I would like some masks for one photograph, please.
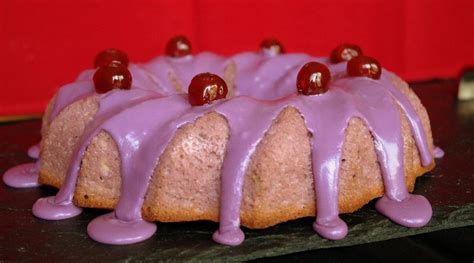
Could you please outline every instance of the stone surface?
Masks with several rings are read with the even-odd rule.
[[[149,240],[135,245],[121,246],[103,245],[91,240],[86,233],[87,224],[94,218],[108,212],[103,210],[87,209],[78,217],[62,221],[48,221],[35,218],[31,213],[31,206],[37,198],[54,194],[57,190],[47,187],[31,189],[14,189],[0,184],[0,261],[8,260],[63,261],[156,261],[160,260],[223,261],[237,261],[263,258],[323,248],[355,245],[464,226],[474,225],[474,142],[474,102],[455,102],[454,81],[438,81],[414,83],[415,90],[428,109],[432,122],[435,144],[441,147],[446,153],[444,158],[437,161],[437,166],[434,171],[418,179],[415,193],[425,195],[433,206],[434,213],[431,222],[423,228],[409,229],[394,224],[377,213],[374,208],[373,202],[356,213],[341,216],[349,225],[349,234],[345,239],[338,241],[329,241],[321,238],[311,230],[313,218],[302,219],[282,224],[263,230],[252,230],[244,229],[246,241],[240,247],[229,247],[215,244],[210,237],[218,225],[210,222],[180,223],[157,223],[157,233]],[[27,148],[39,140],[39,120],[16,123],[0,124],[0,174],[4,173],[8,168],[18,164],[31,161],[26,154]]]

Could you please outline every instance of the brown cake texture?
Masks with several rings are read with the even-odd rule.
[[[226,119],[217,113],[211,111],[195,121],[179,129],[160,158],[149,184],[142,209],[142,217],[149,221],[174,222],[202,220],[219,221],[220,172],[229,136],[229,129]],[[245,175],[242,205],[240,212],[242,225],[251,228],[264,228],[286,221],[316,215],[316,208],[311,159],[310,139],[318,140],[318,136],[309,132],[301,115],[296,108],[287,107],[279,113],[253,153]],[[358,118],[352,118],[345,132],[339,175],[339,209],[341,213],[349,213],[357,210],[373,199],[383,195],[384,189],[380,166],[376,156],[373,137],[364,122]],[[50,122],[51,106],[46,111],[42,133],[40,183],[60,188],[64,182],[73,150],[85,128],[93,119],[99,107],[98,97],[93,95],[71,104]],[[103,130],[89,144],[82,160],[73,200],[77,206],[84,207],[113,209],[119,200],[121,187],[120,158],[117,146],[111,136]],[[426,168],[421,165],[420,157],[407,118],[399,107],[402,129],[404,162],[407,190],[413,191],[416,178],[434,167],[434,162]],[[421,119],[430,149],[433,152],[433,141],[427,112],[417,97],[404,81],[394,77],[393,82],[409,100]],[[226,80],[233,78],[229,75]]]

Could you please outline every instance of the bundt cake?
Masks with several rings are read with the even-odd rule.
[[[39,183],[60,188],[56,196],[39,199],[33,206],[34,216],[55,221],[79,215],[82,207],[113,209],[111,213],[96,218],[88,225],[88,233],[96,241],[112,244],[130,244],[149,238],[157,229],[152,221],[171,222],[206,220],[219,222],[219,228],[213,235],[214,241],[229,245],[238,245],[245,239],[240,225],[250,228],[263,228],[302,217],[317,216],[312,228],[323,237],[334,240],[343,238],[347,233],[347,226],[339,217],[339,213],[349,213],[357,210],[374,198],[381,197],[376,204],[377,211],[399,224],[409,227],[421,227],[430,220],[432,212],[430,204],[423,196],[408,194],[414,189],[415,179],[434,167],[433,155],[435,151],[427,112],[407,84],[372,58],[364,55],[358,46],[347,44],[336,47],[329,58],[312,57],[306,54],[284,53],[281,44],[275,40],[263,41],[261,52],[246,52],[227,57],[205,52],[192,55],[190,42],[179,36],[168,43],[165,54],[145,64],[129,64],[127,55],[117,50],[106,50],[98,55],[95,62],[96,69],[83,71],[75,82],[62,87],[48,105],[43,120],[41,144],[38,164],[16,169],[33,174],[39,170]],[[10,171],[3,176],[5,182],[18,175]],[[31,148],[31,156],[37,156],[37,148]]]

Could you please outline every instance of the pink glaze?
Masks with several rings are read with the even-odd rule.
[[[394,222],[400,225],[408,227],[421,227],[425,225],[429,222],[432,215],[432,208],[428,200],[424,197],[420,195],[414,195],[410,194],[407,198],[401,202],[391,199],[386,195],[381,198],[377,201],[376,206],[377,211],[384,215],[390,219]]]
[[[18,188],[28,188],[35,187],[39,186],[38,179],[39,171],[37,163],[24,163],[26,164],[21,164],[11,168],[4,173],[3,178],[3,182],[7,185],[11,187]]]
[[[42,219],[51,220],[60,220],[74,217],[82,213],[82,209],[74,205],[71,201],[59,202],[56,199],[54,195],[49,197],[41,198],[37,200],[34,204],[32,208],[32,213],[37,217]]]
[[[114,245],[122,245],[131,244],[143,241],[151,237],[156,231],[156,224],[148,222],[142,220],[124,221],[117,218],[114,212],[97,217],[88,224],[87,231],[90,237],[95,240],[102,243]]]
[[[93,220],[88,227],[88,233],[95,240],[110,244],[127,244],[141,241],[151,236],[156,230],[156,226],[142,221],[141,209],[149,181],[161,155],[178,128],[195,120],[206,113],[214,111],[225,117],[229,123],[230,135],[221,173],[220,222],[219,228],[213,235],[214,240],[222,244],[238,245],[245,239],[240,227],[240,211],[245,173],[251,157],[256,147],[280,112],[286,107],[295,107],[304,118],[308,130],[314,134],[311,145],[317,209],[316,220],[313,225],[314,230],[326,238],[336,240],[346,236],[348,227],[339,217],[338,204],[338,177],[345,130],[351,118],[357,117],[364,121],[374,137],[377,156],[381,166],[385,190],[385,196],[377,202],[377,210],[395,222],[405,226],[418,227],[428,222],[432,215],[430,203],[424,197],[408,194],[405,182],[400,118],[397,105],[404,111],[408,118],[424,167],[433,161],[420,118],[407,98],[391,82],[392,73],[383,71],[380,81],[362,77],[347,78],[345,73],[346,63],[329,64],[327,58],[313,58],[305,54],[286,54],[277,56],[269,54],[246,52],[226,59],[211,53],[204,53],[177,58],[161,57],[137,68],[137,73],[133,73],[134,89],[127,91],[116,90],[99,96],[100,102],[99,110],[91,124],[86,129],[75,149],[65,182],[54,199],[41,200],[36,203],[33,210],[37,217],[49,217],[49,210],[53,209],[52,214],[65,214],[60,205],[70,208],[81,160],[88,144],[102,130],[107,131],[117,143],[121,158],[122,191],[115,212]],[[236,97],[197,107],[190,106],[185,95],[172,95],[177,92],[168,78],[172,72],[183,87],[187,87],[192,77],[198,73],[209,71],[221,75],[230,63],[235,63],[237,69],[235,81]],[[303,64],[314,60],[328,64],[332,77],[329,91],[319,96],[296,96],[296,75]],[[91,94],[91,81],[80,81],[70,85],[77,86],[78,93],[59,91],[56,113],[70,102]],[[83,73],[80,79],[90,79],[90,75]]]
[[[38,142],[37,144],[33,145],[29,148],[27,152],[29,157],[34,159],[38,159],[39,157],[40,151],[40,147]]]
[[[445,153],[444,152],[440,147],[436,146],[435,145],[434,152],[434,158],[443,158]]]
[[[95,91],[93,82],[89,80],[83,80],[62,86],[57,93],[56,96],[49,120],[51,123],[55,119],[58,114],[66,107],[74,102],[92,95]]]
[[[388,72],[387,74],[382,75],[381,79],[384,86],[389,90],[391,94],[396,100],[398,104],[402,109],[408,117],[408,121],[410,122],[410,126],[421,157],[422,165],[426,166],[430,165],[433,160],[428,144],[425,132],[420,118],[406,96],[397,88],[392,84],[391,78],[395,77],[393,73]]]
[[[4,173],[3,178],[4,183],[9,186],[15,188],[28,188],[37,187],[41,184],[38,183],[39,169],[40,160],[38,160],[34,163],[29,163],[21,164],[11,168]],[[28,149],[28,156],[34,159],[38,159],[40,150],[39,143],[32,146]]]
[[[95,94],[94,84],[91,80],[96,70],[84,70],[79,76],[76,82],[62,86],[57,93],[54,106],[53,107],[50,118],[50,122],[54,120],[59,113],[67,106],[77,101],[92,95]],[[141,66],[131,64],[129,68],[133,81],[132,88],[136,90],[136,88],[155,91],[161,94],[166,94],[166,91],[161,87],[163,87],[156,78],[147,71],[141,68]]]
[[[210,72],[223,77],[225,68],[230,60],[209,52],[203,52],[195,56],[189,55],[182,57],[159,57],[151,61],[150,63],[143,65],[143,68],[149,71],[161,85],[163,90],[160,94],[168,95],[177,93],[176,88],[170,80],[170,74],[173,73],[182,87],[184,92],[186,92],[189,84],[194,76],[200,73],[206,72]]]

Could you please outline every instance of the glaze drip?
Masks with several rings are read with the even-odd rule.
[[[112,117],[129,108],[144,101],[159,96],[155,93],[152,93],[148,91],[139,89],[134,89],[129,91],[115,90],[99,96],[100,102],[99,109],[92,122],[86,129],[80,139],[73,152],[71,163],[68,169],[65,180],[59,191],[53,199],[48,202],[49,206],[41,205],[35,206],[40,203],[45,204],[43,198],[38,200],[33,207],[33,214],[38,217],[46,219],[56,216],[53,214],[62,214],[64,210],[68,210],[73,205],[72,200],[79,170],[81,161],[87,146],[93,138],[99,132],[101,127]],[[125,91],[128,98],[126,102],[123,101]],[[68,214],[74,216],[74,214]]]
[[[95,219],[89,224],[88,231],[91,237],[100,242],[115,244],[135,243],[151,236],[156,230],[156,225],[142,221],[141,210],[149,181],[163,151],[179,128],[194,121],[208,112],[216,112],[226,118],[231,131],[221,171],[220,224],[213,237],[217,242],[229,245],[239,245],[245,237],[240,228],[240,211],[245,173],[251,157],[257,146],[280,112],[287,107],[293,107],[298,110],[304,119],[308,130],[313,134],[311,141],[313,172],[315,187],[317,210],[316,220],[313,227],[320,235],[329,239],[342,239],[347,233],[347,226],[339,217],[338,203],[339,187],[339,168],[345,131],[351,118],[360,118],[368,127],[374,138],[376,153],[381,166],[385,190],[385,196],[377,202],[377,210],[395,222],[409,227],[418,227],[427,223],[431,217],[431,206],[424,197],[409,194],[406,188],[403,161],[403,140],[401,136],[401,119],[397,106],[407,115],[424,166],[430,165],[433,159],[421,121],[415,110],[403,93],[393,85],[392,73],[384,71],[379,81],[362,77],[347,78],[345,73],[346,63],[328,64],[333,80],[327,93],[320,96],[297,96],[295,86],[296,76],[300,67],[305,63],[314,60],[327,64],[328,60],[324,58],[313,58],[304,54],[288,54],[277,56],[246,52],[226,59],[210,53],[204,53],[177,58],[161,57],[141,66],[130,65],[135,87],[129,91],[114,91],[100,96],[99,110],[75,148],[65,182],[54,199],[46,202],[54,207],[70,207],[81,161],[87,146],[100,131],[107,131],[117,144],[121,158],[122,192],[114,212]],[[174,74],[181,86],[186,86],[195,74],[208,71],[222,75],[230,63],[236,64],[235,83],[235,98],[197,107],[190,106],[185,95],[169,95],[177,93],[169,74]],[[59,92],[54,110],[56,116],[65,105],[91,94],[90,74],[83,73],[77,82]],[[39,205],[32,210],[37,216],[42,217],[43,207]],[[117,237],[108,236],[115,231],[119,233]],[[140,233],[129,230],[136,227]],[[39,200],[36,204],[43,204],[45,200]]]
[[[3,182],[7,185],[14,188],[28,188],[35,187],[39,186],[38,180],[39,170],[38,166],[38,162],[31,163],[27,163],[18,165],[11,168],[6,171],[3,176]]]
[[[439,147],[436,146],[434,150],[434,157],[436,158],[440,158],[444,157],[444,153],[445,154],[443,150]]]
[[[40,147],[39,149],[39,143],[30,147],[27,152],[29,157],[33,159],[38,159],[36,162],[21,164],[13,167],[7,170],[4,174],[2,178],[3,182],[7,185],[14,188],[28,188],[37,187],[40,185],[38,182],[40,163],[39,157]]]
[[[28,150],[27,152],[29,157],[34,159],[38,159],[39,157],[40,151],[40,147],[39,143],[32,145]]]

